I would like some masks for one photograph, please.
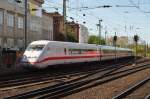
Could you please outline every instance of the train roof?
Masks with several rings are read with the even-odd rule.
[[[41,40],[37,40],[39,41],[34,41],[31,43],[29,44],[36,44],[34,45],[39,44],[45,44],[46,45],[47,44],[58,45],[62,46],[60,45],[67,46],[78,47],[76,46],[81,47],[96,47],[96,44],[91,44],[79,43],[69,42],[55,41]]]
[[[29,44],[36,44],[34,45],[39,44],[47,44],[51,41],[45,40],[37,40],[39,41],[34,41]]]
[[[97,45],[103,49],[114,50],[115,50],[115,46],[111,46],[101,45]],[[131,49],[125,48],[116,47],[116,50],[123,51],[133,51]]]
[[[95,48],[97,46],[103,49],[114,50],[115,50],[115,46],[110,46],[102,45],[90,44],[80,43],[68,42],[56,41],[42,40],[37,40],[39,41],[34,41],[30,44],[46,44],[44,45],[49,44],[59,44],[64,46],[68,46],[68,45],[73,47],[77,47],[78,44],[78,47],[88,47]],[[116,50],[123,51],[133,51],[131,49],[125,48],[116,47]]]

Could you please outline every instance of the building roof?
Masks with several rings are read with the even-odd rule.
[[[35,1],[40,3],[43,4],[44,2],[44,0],[35,0]]]
[[[52,13],[48,13],[50,16],[55,17],[63,17],[63,15],[62,15],[58,12],[54,12]]]

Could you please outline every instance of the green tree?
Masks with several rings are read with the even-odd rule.
[[[88,43],[91,44],[100,44],[101,41],[101,45],[104,45],[105,44],[105,40],[102,38],[100,38],[94,35],[91,35],[88,40]]]
[[[67,33],[67,41],[70,42],[78,42],[77,38],[75,38],[75,36],[71,33]]]
[[[146,53],[146,46],[143,44],[138,44],[137,47],[137,55],[142,56],[146,55],[144,54],[149,54],[148,50],[148,48]],[[134,52],[136,52],[136,45],[134,44],[130,44],[132,45],[128,45],[128,48],[133,49]]]

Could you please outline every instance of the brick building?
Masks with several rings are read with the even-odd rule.
[[[63,26],[64,22],[63,19],[64,19],[62,15],[57,12],[53,12],[55,13],[49,13],[48,12],[49,16],[53,17],[53,40],[60,41],[65,41],[65,34],[66,36],[68,32],[69,33],[73,35],[78,42],[79,40],[79,24],[74,22],[67,22],[66,25],[66,34],[64,30],[64,24]]]
[[[55,13],[49,13],[49,16],[53,17],[53,40],[58,41],[64,41],[65,39],[65,35],[66,35],[64,31],[64,26],[63,25],[64,21],[63,20],[63,16],[57,12],[53,12]]]
[[[79,40],[79,24],[74,22],[67,22],[66,26],[67,32],[67,33],[71,33],[75,38],[78,42]]]

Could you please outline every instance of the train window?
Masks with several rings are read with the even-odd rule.
[[[46,45],[29,45],[29,48],[28,46],[27,51],[41,51],[44,47]]]
[[[81,54],[81,49],[77,49],[73,48],[74,49],[69,49],[69,54]]]

